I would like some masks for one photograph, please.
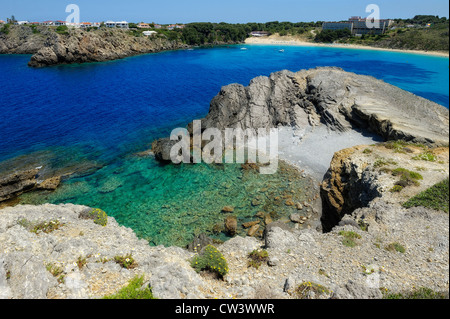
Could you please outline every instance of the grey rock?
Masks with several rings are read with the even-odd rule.
[[[270,227],[266,232],[265,240],[265,244],[267,248],[281,249],[284,250],[295,245],[296,241],[295,235],[288,230],[284,230],[278,227]]]
[[[340,287],[333,293],[332,298],[335,299],[382,299],[383,296],[380,290],[376,288],[371,288],[357,283],[350,280],[344,287]]]
[[[38,174],[39,169],[31,169],[29,170],[15,172],[3,177],[0,177],[0,202],[12,199],[22,194],[23,193],[32,189],[37,185],[36,175]]]
[[[202,284],[202,281],[200,277],[192,268],[190,269],[182,267],[175,263],[171,264],[170,263],[163,266],[158,267],[152,271],[152,275],[150,279],[150,286],[152,287],[152,291],[155,297],[162,299],[170,299],[191,298],[193,297],[202,298],[203,296],[199,289]]]
[[[13,295],[10,287],[9,286],[7,279],[7,271],[5,268],[4,261],[1,257],[0,260],[0,299],[9,299],[13,297]]]

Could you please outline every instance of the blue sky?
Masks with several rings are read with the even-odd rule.
[[[286,21],[296,22],[303,21],[334,20],[344,20],[353,15],[364,16],[366,6],[373,3],[381,7],[381,18],[407,18],[419,14],[428,14],[448,17],[449,7],[449,0],[369,0],[365,1],[357,0],[223,0],[172,0],[166,1],[138,0],[18,0],[0,0],[0,19],[5,20],[13,14],[19,20],[41,21],[46,20],[65,20],[68,14],[64,12],[66,7],[70,3],[77,4],[80,8],[82,21],[126,20],[132,22],[182,23],[211,21],[216,22],[242,23],[251,22]]]

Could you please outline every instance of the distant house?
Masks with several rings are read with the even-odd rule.
[[[155,31],[143,31],[143,34],[146,36],[152,36],[158,33]]]
[[[1,20],[0,21],[0,26],[2,24],[6,24],[5,21]]]
[[[38,26],[42,23],[39,22],[31,22],[30,25]]]
[[[53,26],[53,21],[45,21],[40,24],[43,26]]]
[[[80,28],[89,28],[93,26],[91,22],[83,22],[80,24]]]
[[[157,29],[162,29],[162,26],[158,24],[154,24],[154,28]]]
[[[174,30],[176,26],[176,25],[173,24],[166,27],[168,28],[166,29],[170,30]]]
[[[29,21],[17,21],[13,24],[18,25],[25,25],[29,24]]]
[[[53,21],[53,25],[56,26],[64,26],[66,25],[66,21],[58,20],[57,21]]]
[[[270,34],[269,32],[265,31],[254,31],[250,33],[251,36],[256,37],[262,37],[269,36]]]
[[[101,23],[99,22],[93,22],[92,25],[92,27],[99,28],[101,25]]]
[[[129,27],[129,23],[125,21],[119,21],[121,22],[116,22],[116,26],[117,28],[128,29]]]
[[[393,20],[386,19],[374,20],[373,21],[369,19],[369,21],[375,24],[378,24],[378,27],[373,27],[367,24],[368,19],[359,17],[351,17],[348,21],[342,22],[324,22],[322,26],[323,30],[343,30],[347,29],[350,30],[351,34],[359,36],[367,34],[384,34],[392,24]]]
[[[105,26],[109,28],[117,28],[128,29],[129,27],[129,26],[128,22],[124,21],[117,22],[111,21],[107,21],[106,23],[105,21]]]
[[[150,25],[146,23],[139,23],[137,27],[140,28],[150,28]]]

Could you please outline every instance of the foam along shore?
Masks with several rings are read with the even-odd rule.
[[[435,51],[409,50],[392,49],[386,48],[381,48],[369,46],[360,45],[344,44],[331,44],[308,42],[303,39],[298,38],[290,36],[283,36],[274,35],[267,37],[259,37],[247,38],[245,41],[246,44],[259,45],[271,45],[294,46],[317,47],[346,48],[347,49],[372,50],[379,51],[396,52],[414,54],[418,54],[434,56],[445,57],[449,58],[449,52]]]

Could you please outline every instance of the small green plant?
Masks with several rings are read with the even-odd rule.
[[[364,148],[363,154],[370,154],[374,152],[370,149],[368,148],[367,148],[365,150]]]
[[[342,241],[342,244],[347,247],[355,247],[357,244],[355,240],[356,239],[361,239],[361,236],[355,232],[351,231],[341,231],[340,230],[339,235],[344,237]]]
[[[420,160],[434,162],[436,161],[436,156],[431,153],[430,151],[427,151],[411,158],[414,160]]]
[[[249,261],[248,262],[248,267],[252,267],[258,269],[263,263],[267,263],[269,258],[268,252],[265,250],[255,250],[248,254]]]
[[[380,168],[389,165],[397,165],[397,162],[391,159],[379,158],[374,162],[374,168]]]
[[[108,217],[106,213],[102,210],[97,208],[93,209],[90,209],[82,211],[79,215],[79,218],[84,219],[91,219],[95,222],[94,223],[102,226],[106,226],[108,221],[107,218]]]
[[[319,269],[318,273],[323,276],[324,276],[328,278],[330,278],[330,274],[329,276],[324,269]]]
[[[85,257],[79,256],[76,262],[77,265],[80,270],[87,264],[87,259]]]
[[[65,225],[58,220],[54,220],[47,222],[34,223],[25,219],[18,220],[18,224],[25,228],[29,231],[34,233],[37,234],[43,233],[48,234],[60,228]]]
[[[386,299],[442,299],[448,299],[448,292],[436,292],[429,288],[426,288],[422,287],[409,292],[395,293],[393,293],[389,292],[389,290],[385,288],[380,288],[383,294],[383,298]]]
[[[400,181],[401,183],[396,185],[400,185],[404,187],[411,185],[419,186],[420,184],[418,180],[422,180],[423,176],[420,174],[416,172],[407,170],[408,169],[402,168],[397,168],[392,171],[392,175],[400,177]]]
[[[300,299],[311,299],[316,298],[322,295],[331,293],[327,288],[319,284],[313,282],[307,281],[309,282],[303,282],[295,289],[294,294]]]
[[[123,268],[128,269],[132,269],[136,267],[137,267],[137,262],[133,259],[132,254],[128,254],[125,256],[115,256],[113,260]]]
[[[201,254],[197,255],[193,258],[191,262],[191,266],[198,272],[205,270],[213,272],[217,274],[221,277],[224,277],[228,272],[228,266],[226,261],[223,255],[212,245],[207,245],[201,253]]]
[[[54,264],[49,263],[49,264],[46,265],[47,272],[48,270],[54,277],[58,277],[57,278],[58,283],[64,283],[65,274],[64,276],[63,273],[63,269],[60,267]]]
[[[392,243],[386,246],[385,249],[391,252],[394,252],[405,253],[406,249],[400,244],[396,242],[394,243]]]
[[[394,185],[390,190],[390,192],[394,193],[396,192],[400,192],[402,191],[404,187],[401,185]]]
[[[144,276],[139,277],[137,276],[129,281],[128,285],[119,290],[116,294],[106,296],[102,299],[157,299],[153,295],[150,287],[143,288],[144,282]]]
[[[361,218],[358,222],[358,225],[362,231],[366,231],[367,233],[369,225],[368,223],[367,223],[362,219]]]
[[[414,207],[421,206],[429,208],[436,210],[441,210],[447,213],[449,212],[449,179],[445,179],[445,180],[441,182],[436,184],[424,191],[413,197],[403,204],[403,207],[408,208]]]

